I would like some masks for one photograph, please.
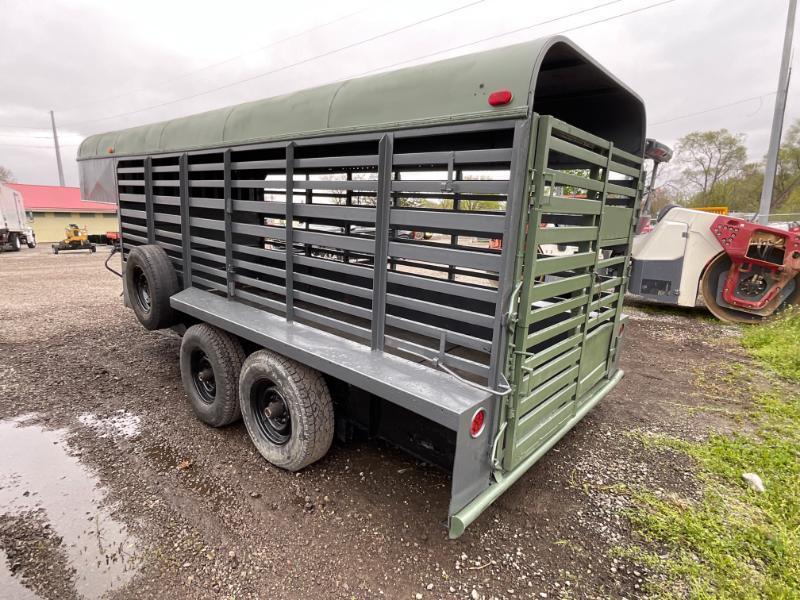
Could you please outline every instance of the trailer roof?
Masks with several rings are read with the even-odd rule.
[[[525,116],[531,113],[550,114],[611,141],[629,152],[641,154],[644,140],[644,105],[639,97],[565,37],[556,36],[412,67],[331,84],[148,125],[91,136],[84,140],[78,151],[78,160],[149,154],[364,131],[384,130]],[[496,90],[510,90],[514,96],[505,106],[489,106],[488,96]]]

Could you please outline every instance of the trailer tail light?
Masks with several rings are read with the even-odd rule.
[[[470,434],[473,438],[477,438],[483,431],[485,427],[485,421],[486,413],[485,409],[481,408],[474,415],[472,419],[470,430]]]
[[[488,98],[488,103],[492,106],[501,106],[510,103],[513,98],[512,92],[506,89],[507,90],[499,90],[491,93]]]

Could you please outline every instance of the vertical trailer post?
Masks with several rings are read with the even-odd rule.
[[[375,239],[373,267],[374,271],[373,284],[371,339],[371,350],[383,350],[386,309],[386,291],[389,227],[389,216],[391,200],[392,174],[393,134],[387,133],[382,136],[379,143],[378,180],[378,188],[376,200]]]
[[[294,320],[293,289],[293,216],[294,210],[293,206],[294,174],[294,151],[295,145],[293,141],[286,145],[285,156],[286,161],[285,214],[285,284],[286,320],[290,322]]]
[[[155,226],[153,200],[152,181],[152,158],[149,156],[144,159],[144,180],[145,204],[147,238],[148,244],[155,244]]]
[[[224,222],[224,237],[225,251],[226,293],[228,298],[235,296],[235,284],[232,245],[232,212],[231,171],[231,149],[229,148],[224,151],[223,158]]]
[[[188,166],[188,157],[187,153],[182,153],[179,158],[179,185],[180,207],[181,218],[182,266],[183,285],[184,289],[190,288],[192,284],[191,277],[192,264],[191,255],[191,223],[189,197]]]

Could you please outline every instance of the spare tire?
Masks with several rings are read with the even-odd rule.
[[[170,297],[178,292],[180,288],[175,270],[164,249],[155,245],[144,245],[134,248],[130,253],[126,263],[124,283],[131,306],[141,324],[149,330],[166,328],[179,323],[178,314],[170,307]]]

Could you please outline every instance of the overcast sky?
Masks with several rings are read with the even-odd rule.
[[[564,32],[645,99],[648,116],[648,135],[671,144],[688,131],[723,128],[746,134],[750,160],[761,160],[767,149],[788,0],[563,0],[559,1],[463,0],[380,2],[361,0],[269,2],[144,0],[128,3],[88,0],[63,2],[0,0],[0,74],[0,164],[11,169],[20,183],[58,184],[48,111],[55,110],[61,144],[67,185],[78,185],[75,157],[78,143],[89,134],[124,128],[279,94],[382,70],[440,59]],[[786,126],[800,117],[796,78],[789,95]]]

